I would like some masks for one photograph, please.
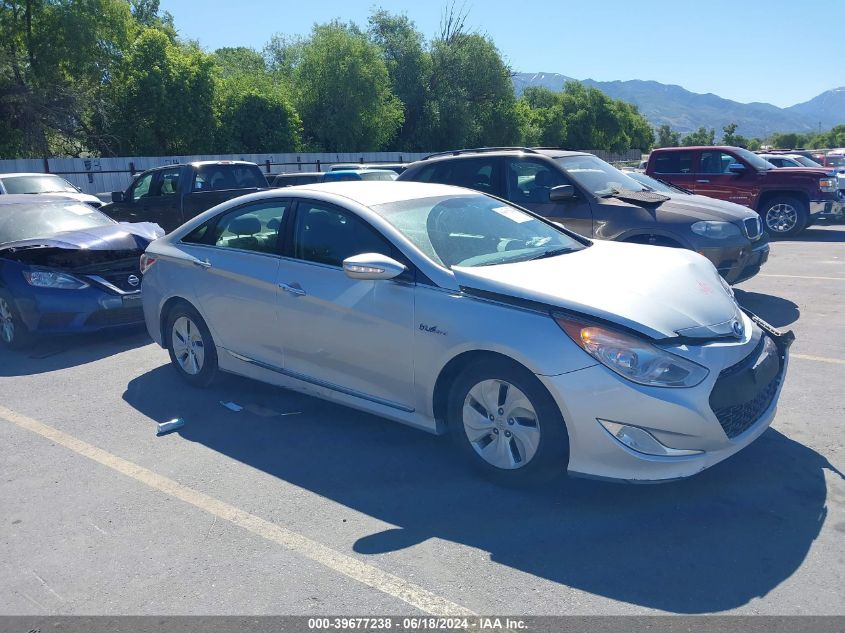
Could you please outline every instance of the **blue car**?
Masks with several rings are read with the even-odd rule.
[[[140,257],[150,242],[165,234],[159,226],[148,223],[120,224],[90,206],[71,199],[54,196],[7,195],[0,198],[0,346],[18,349],[42,335],[84,332],[143,323],[140,295]]]

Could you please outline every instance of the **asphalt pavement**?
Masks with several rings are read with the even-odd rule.
[[[46,341],[27,352],[0,354],[0,614],[410,614],[435,613],[522,614],[600,614],[709,613],[845,615],[845,449],[845,226],[819,226],[792,240],[772,243],[772,256],[760,275],[738,287],[738,300],[779,328],[793,329],[797,337],[777,416],[771,429],[741,453],[691,479],[669,484],[636,486],[568,479],[525,490],[498,487],[478,478],[461,463],[448,441],[363,413],[232,376],[223,377],[211,391],[186,387],[169,366],[167,354],[139,332]],[[157,423],[180,417],[186,422],[179,431],[157,438]],[[230,400],[247,408],[235,413],[220,404]]]

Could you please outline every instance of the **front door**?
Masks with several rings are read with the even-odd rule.
[[[528,209],[575,232],[588,237],[593,236],[593,216],[590,202],[576,185],[576,195],[569,199],[560,201],[550,201],[549,197],[551,188],[562,185],[575,185],[562,172],[544,161],[527,158],[507,158],[505,168],[506,198],[518,205]]]
[[[278,289],[276,282],[280,259],[278,252],[278,238],[290,201],[281,199],[251,203],[232,210],[186,236],[179,247],[187,256],[186,274],[190,276],[199,307],[219,347],[279,368],[284,365],[278,314]]]
[[[355,214],[325,203],[300,199],[297,205],[292,230],[292,239],[280,264],[278,277],[280,330],[284,337],[285,369],[295,377],[339,391],[400,409],[412,410],[414,401],[414,371],[412,354],[415,286],[411,274],[390,280],[355,280],[347,277],[342,268],[343,259],[354,255],[377,252],[401,260],[401,255],[381,234]]]
[[[699,159],[694,182],[694,193],[716,198],[748,207],[752,206],[754,198],[753,189],[757,174],[755,170],[744,163],[741,159],[726,151],[713,149],[715,150],[702,150],[699,155]],[[742,164],[746,169],[741,173],[734,173],[729,170],[730,165],[736,163]]]

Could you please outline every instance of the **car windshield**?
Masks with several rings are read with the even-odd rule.
[[[747,163],[754,169],[758,171],[767,171],[776,168],[765,159],[750,151],[742,148],[732,148],[733,152]]]
[[[792,158],[796,161],[801,165],[809,167],[822,167],[822,165],[815,161],[811,159],[804,156],[798,155]]]
[[[668,183],[661,181],[640,172],[623,172],[623,173],[641,184],[654,191],[664,193],[678,195],[676,194],[687,195],[689,193]]]
[[[33,175],[11,176],[3,177],[2,182],[5,189],[8,194],[28,194],[51,193],[78,193],[78,190],[72,185],[61,177],[53,175],[46,174],[44,175]]]
[[[576,155],[555,158],[567,173],[583,187],[599,196],[606,196],[623,191],[642,191],[646,189],[643,185],[606,162],[592,155]]]
[[[53,201],[37,203],[0,205],[0,244],[51,236],[60,232],[85,229],[114,223],[114,221],[85,203]]]
[[[826,162],[828,166],[832,166],[841,167],[845,166],[845,156],[838,156],[840,155],[832,156],[826,156]]]
[[[554,256],[582,249],[586,246],[563,231],[551,226],[520,209],[488,196],[471,194],[430,197],[376,205],[371,208],[393,225],[433,261],[447,268],[455,266],[480,266],[510,263]]]

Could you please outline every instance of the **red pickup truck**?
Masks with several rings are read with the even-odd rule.
[[[791,236],[799,233],[819,218],[842,219],[845,215],[845,200],[839,191],[835,174],[828,168],[795,167],[778,169],[759,156],[742,148],[726,146],[693,146],[655,149],[650,155],[646,168],[647,174],[699,194],[737,203],[755,210],[761,215],[764,225],[770,234],[781,236]]]

